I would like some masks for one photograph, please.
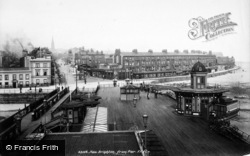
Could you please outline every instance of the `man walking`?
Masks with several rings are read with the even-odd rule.
[[[149,98],[150,90],[150,85],[147,89],[147,99],[151,99]]]

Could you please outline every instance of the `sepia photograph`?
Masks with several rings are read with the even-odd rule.
[[[0,0],[0,156],[250,156],[250,0],[245,0]]]

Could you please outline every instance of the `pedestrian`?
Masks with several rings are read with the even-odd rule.
[[[22,93],[22,85],[20,83],[20,93]]]
[[[157,98],[158,91],[156,89],[155,92],[155,98]]]
[[[140,83],[140,89],[142,92],[143,88],[142,83]]]
[[[147,99],[151,99],[149,98],[150,92],[150,85],[147,89]]]
[[[63,85],[62,88],[61,86],[62,90],[64,89]]]

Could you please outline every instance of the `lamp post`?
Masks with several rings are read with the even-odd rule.
[[[56,90],[56,77],[54,75],[54,80],[55,88]]]
[[[130,74],[131,76],[131,81],[133,84],[133,70],[132,69]]]
[[[144,143],[145,147],[145,152],[147,150],[147,146],[146,143],[147,145],[146,136],[146,131],[147,125],[148,115],[145,114],[141,117],[143,117],[143,122],[145,130],[145,145]]]
[[[137,98],[135,96],[133,99],[133,106],[135,110],[134,115],[134,130],[138,130],[138,126],[137,128],[135,121],[136,123],[135,119],[136,121],[136,108]]]
[[[76,76],[76,95],[77,93],[77,70],[76,57],[75,58],[75,64]]]
[[[35,83],[35,102],[36,100],[36,89],[37,85]]]

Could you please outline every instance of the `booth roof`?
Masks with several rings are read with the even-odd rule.
[[[122,89],[138,89],[140,88],[131,84],[130,84],[122,87],[119,88]]]

